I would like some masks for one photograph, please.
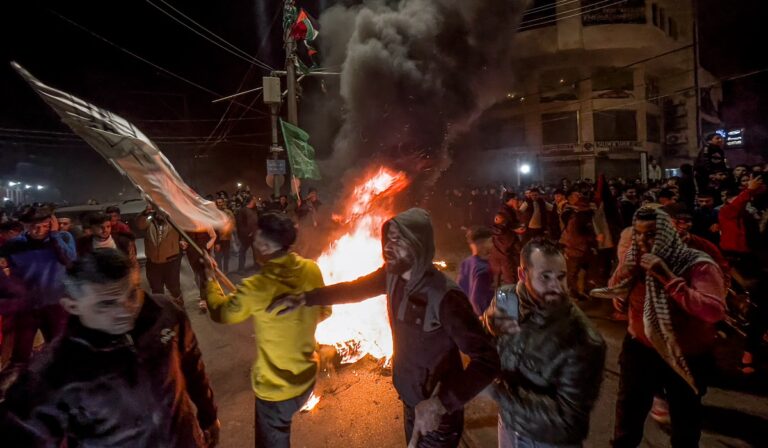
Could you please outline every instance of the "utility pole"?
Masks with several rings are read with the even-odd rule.
[[[296,43],[292,33],[292,26],[296,16],[295,0],[285,0],[284,7],[284,15],[283,19],[287,26],[284,32],[284,36],[286,56],[286,62],[287,98],[286,96],[287,108],[287,121],[291,124],[298,126],[297,93],[296,68],[295,60],[296,56]],[[298,204],[301,205],[301,197],[299,189],[299,180],[291,174],[291,189],[295,195]]]
[[[698,0],[692,0],[692,11],[693,15],[692,26],[693,50],[694,78],[695,100],[695,105],[696,109],[695,113],[696,127],[696,151],[698,152],[702,146],[701,105],[700,80],[699,67],[700,63],[699,44],[698,7]]]

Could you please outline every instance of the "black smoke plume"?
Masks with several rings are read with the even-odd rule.
[[[320,17],[322,66],[342,71],[338,86],[342,101],[334,101],[326,96],[325,113],[317,114],[309,127],[317,129],[330,116],[341,113],[341,124],[335,136],[332,155],[322,166],[327,177],[338,177],[351,168],[363,169],[378,162],[407,171],[418,183],[432,183],[450,164],[451,142],[466,129],[481,112],[503,97],[511,83],[513,57],[515,49],[513,37],[528,0],[403,0],[399,1],[369,0],[357,5],[338,4],[324,11]]]

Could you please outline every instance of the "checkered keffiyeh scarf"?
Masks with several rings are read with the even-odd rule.
[[[646,291],[643,312],[644,332],[656,350],[673,369],[680,376],[698,393],[698,389],[687,362],[678,343],[671,319],[670,306],[671,299],[667,294],[664,286],[653,275],[645,275],[645,281]],[[677,233],[668,214],[660,209],[652,209],[645,207],[636,212],[633,222],[637,220],[638,214],[656,213],[656,237],[651,253],[661,258],[675,275],[681,276],[694,265],[702,262],[715,263],[712,259],[703,252],[688,248]],[[640,266],[640,253],[635,234],[633,230],[632,244],[625,258],[625,262],[635,266]]]

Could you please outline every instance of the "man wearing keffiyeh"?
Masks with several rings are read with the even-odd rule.
[[[688,248],[678,235],[668,214],[659,209],[644,206],[634,214],[631,246],[624,256],[621,264],[609,282],[609,286],[618,291],[624,289],[629,312],[629,326],[620,357],[620,379],[613,447],[637,447],[642,440],[644,423],[656,391],[662,389],[667,393],[672,428],[671,447],[698,447],[701,429],[702,397],[706,391],[705,377],[709,368],[710,353],[715,336],[715,324],[723,318],[726,292],[722,270],[710,257],[702,252]]]

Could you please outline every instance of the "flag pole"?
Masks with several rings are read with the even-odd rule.
[[[203,258],[207,264],[210,255],[199,246],[196,243],[188,234],[175,223],[168,213],[167,213],[159,207],[145,193],[145,200],[152,205],[155,209],[164,213],[168,222],[190,246],[192,248]],[[236,288],[232,281],[215,265],[211,264],[211,266],[217,279],[225,286],[233,292]]]

